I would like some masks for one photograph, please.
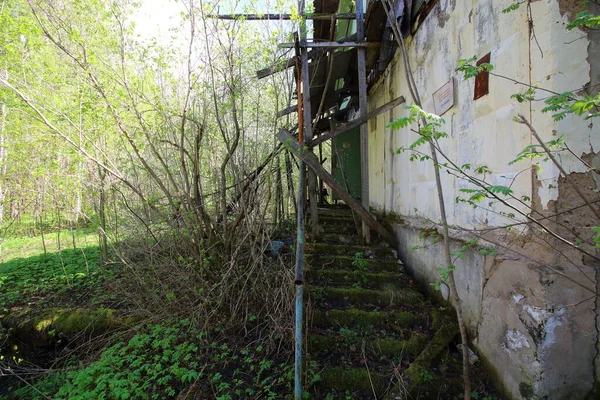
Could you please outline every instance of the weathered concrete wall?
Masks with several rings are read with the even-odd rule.
[[[592,388],[595,331],[593,313],[594,301],[589,301],[576,305],[572,299],[590,299],[590,293],[575,284],[549,271],[544,270],[507,252],[501,252],[494,256],[485,256],[475,251],[467,253],[466,259],[456,259],[456,279],[463,306],[469,336],[475,349],[485,361],[508,398],[521,399],[584,399]],[[436,268],[442,265],[444,250],[441,243],[427,245],[427,249],[411,251],[412,247],[426,244],[419,236],[422,231],[421,222],[408,220],[403,224],[396,224],[394,228],[400,243],[400,252],[409,272],[419,281],[425,283],[435,281],[437,274]],[[448,299],[448,287],[444,285],[438,293],[429,285],[432,295]],[[569,276],[580,283],[587,283],[581,274],[570,272]],[[452,251],[457,252],[464,242],[455,239],[452,244]]]
[[[513,204],[526,214],[532,206],[540,215],[554,212],[566,205],[572,207],[575,200],[551,161],[543,162],[539,171],[534,170],[531,163],[508,164],[521,150],[536,141],[526,127],[512,120],[518,114],[525,115],[545,141],[564,135],[574,154],[594,159],[600,148],[599,129],[578,117],[569,117],[556,123],[550,115],[542,113],[543,101],[520,104],[509,97],[527,88],[500,77],[490,77],[489,94],[473,101],[474,79],[464,80],[455,70],[459,60],[490,53],[495,73],[531,85],[538,85],[558,93],[577,89],[600,79],[597,38],[577,30],[567,32],[566,25],[576,9],[572,0],[532,1],[530,15],[526,6],[508,14],[501,13],[513,0],[458,1],[440,0],[417,32],[407,40],[409,55],[424,109],[434,112],[432,94],[453,77],[455,81],[454,106],[443,117],[448,138],[439,141],[443,152],[458,165],[487,166],[492,170],[487,182],[511,187],[516,197],[527,196],[526,205]],[[580,285],[595,290],[594,262],[563,247],[564,256],[556,254],[557,242],[535,236],[525,228],[516,228],[519,234],[499,232],[496,238],[524,255],[507,252],[485,257],[475,251],[468,254],[465,260],[457,260],[457,280],[470,336],[476,349],[494,368],[507,393],[514,399],[582,399],[593,389],[593,363],[596,352],[595,302],[591,292]],[[400,240],[402,259],[420,282],[434,282],[439,276],[437,268],[444,267],[444,251],[438,243],[425,250],[409,251],[413,246],[425,244],[418,238],[422,228],[434,226],[440,217],[433,168],[430,162],[410,162],[408,152],[397,154],[397,148],[410,146],[418,137],[410,128],[392,131],[386,125],[407,112],[399,106],[369,124],[370,197],[373,208],[402,217],[408,223],[395,225],[395,231]],[[449,224],[469,229],[493,228],[524,220],[517,213],[497,204],[476,209],[455,201],[460,189],[473,186],[446,173],[441,173]],[[402,60],[398,53],[383,77],[370,91],[370,108],[375,108],[400,95],[410,99]],[[582,175],[586,168],[575,156],[560,154],[560,161],[569,173]],[[571,225],[578,226],[590,215],[584,213],[569,216]],[[589,194],[599,187],[586,178],[578,178]],[[538,267],[532,259],[550,264],[555,271]],[[537,99],[541,100],[549,95],[538,90]],[[515,218],[508,218],[503,211],[517,214]],[[428,153],[427,145],[419,149]]]

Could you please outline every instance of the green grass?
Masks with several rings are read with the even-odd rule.
[[[107,271],[100,270],[100,252],[98,247],[88,247],[84,248],[70,249],[46,255],[42,254],[26,258],[16,258],[4,263],[0,264],[0,311],[16,306],[49,305],[61,305],[63,301],[79,303],[85,301],[82,295],[86,297],[102,289],[102,281],[108,278]]]
[[[5,262],[18,258],[28,257],[44,253],[43,241],[41,236],[29,237],[25,236],[5,239],[2,244],[2,256],[0,261]],[[73,235],[75,238],[76,246],[83,248],[98,245],[98,235],[95,229],[91,228],[84,228],[71,231],[67,230],[60,231],[60,249],[68,249],[73,247]],[[59,232],[52,232],[44,235],[47,253],[53,253],[59,250],[58,242]]]
[[[3,252],[0,267],[0,311],[16,307],[19,309],[32,306],[60,306],[69,303],[76,305],[84,304],[102,290],[102,284],[112,273],[100,269],[100,255],[97,232],[91,228],[69,231],[54,232],[43,235],[47,251],[45,255],[41,236],[11,238],[4,241],[2,248]],[[73,238],[77,247],[73,250]],[[60,253],[59,250],[59,233],[60,235]]]

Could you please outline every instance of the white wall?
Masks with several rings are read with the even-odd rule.
[[[490,53],[494,73],[556,92],[575,91],[590,81],[590,65],[587,60],[589,41],[580,30],[566,31],[569,14],[562,15],[558,0],[535,1],[531,3],[535,39],[530,40],[529,17],[526,6],[507,14],[502,13],[514,0],[440,0],[417,32],[406,41],[410,60],[425,111],[434,112],[432,94],[453,77],[455,81],[454,106],[443,116],[449,138],[440,140],[441,149],[457,164],[486,165],[493,171],[488,182],[512,187],[516,197],[529,196],[542,209],[550,208],[559,195],[558,172],[550,161],[542,163],[540,173],[534,173],[530,162],[507,165],[521,150],[535,141],[527,127],[512,120],[521,113],[530,121],[546,142],[564,134],[569,145],[579,156],[600,150],[600,132],[577,116],[555,123],[550,114],[541,113],[547,93],[538,90],[536,102],[520,104],[509,97],[527,88],[491,75],[488,95],[473,101],[474,79],[465,80],[455,70],[459,60]],[[583,398],[592,386],[592,364],[596,337],[593,304],[588,302],[576,307],[566,307],[588,298],[589,293],[561,277],[509,253],[487,258],[475,253],[457,264],[456,276],[470,334],[476,348],[494,367],[507,392],[515,399],[536,398],[560,399]],[[420,228],[439,221],[439,208],[433,170],[430,162],[409,162],[409,152],[396,155],[396,148],[409,146],[418,138],[409,128],[393,131],[385,126],[407,112],[401,106],[369,123],[370,200],[373,208],[400,216],[409,222],[393,227],[401,243],[400,252],[409,270],[421,282],[431,282],[438,278],[437,268],[444,266],[443,250],[437,245],[425,251],[407,252],[414,244],[424,244],[419,238]],[[457,196],[466,197],[458,189],[473,186],[442,171],[443,186],[449,223],[466,228],[498,227],[514,221],[498,213],[510,211],[495,204],[489,211],[454,202]],[[406,81],[403,63],[399,51],[381,79],[370,89],[370,110],[402,95],[412,104]],[[583,172],[585,168],[576,158],[561,154],[560,159],[567,172]],[[564,272],[574,280],[589,283],[581,273],[568,264]],[[528,253],[541,250],[530,243],[521,243],[519,250]],[[418,149],[429,153],[428,145]],[[593,277],[592,269],[584,270]]]
[[[454,72],[459,60],[491,53],[491,62],[495,68],[492,72],[558,92],[579,88],[589,81],[589,66],[586,62],[588,41],[580,31],[566,32],[567,16],[560,16],[558,5],[553,1],[533,2],[532,7],[536,37],[544,54],[542,58],[535,42],[528,41],[528,17],[525,7],[508,14],[501,13],[513,0],[462,2],[440,1],[414,36],[408,38],[409,55],[424,109],[433,113],[432,94],[451,78],[455,78],[455,106],[442,116],[446,120],[445,131],[451,136],[441,141],[442,150],[459,165],[468,164],[475,166],[487,165],[493,172],[489,182],[512,187],[517,197],[539,195],[543,206],[557,197],[557,172],[550,161],[542,165],[541,188],[534,194],[530,162],[507,165],[524,148],[534,140],[526,127],[512,120],[519,112],[532,121],[538,132],[546,140],[556,139],[562,133],[567,134],[569,144],[578,154],[588,153],[600,145],[600,135],[593,134],[580,117],[570,117],[556,124],[549,115],[539,112],[545,105],[540,101],[529,104],[519,104],[509,96],[527,89],[502,78],[490,77],[490,94],[473,102],[474,79],[464,80],[459,73]],[[439,215],[432,163],[409,162],[409,153],[395,154],[396,148],[409,146],[417,137],[409,128],[393,131],[385,127],[391,120],[405,115],[406,111],[399,107],[378,118],[377,129],[370,133],[369,156],[371,202],[375,207],[403,215],[422,216],[438,219]],[[477,210],[453,200],[458,196],[467,196],[458,190],[472,185],[443,173],[443,182],[450,223],[468,227],[501,226],[510,221],[496,213]],[[370,107],[374,108],[404,94],[408,105],[412,103],[407,87],[402,60],[397,55],[385,76],[371,91]],[[561,159],[568,171],[583,171],[584,166],[576,160]],[[545,98],[549,94],[539,91],[538,98]],[[495,211],[509,211],[496,206]],[[428,152],[427,145],[419,149]]]

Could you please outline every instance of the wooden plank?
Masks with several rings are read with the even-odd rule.
[[[292,113],[298,111],[298,107],[297,104],[286,108],[277,112],[276,116],[279,118]]]
[[[257,78],[260,79],[267,77],[271,75],[292,67],[296,64],[293,57],[286,60],[277,63],[267,68],[257,71]],[[326,53],[327,49],[322,48],[313,50],[308,53],[309,60],[315,59]]]
[[[358,42],[352,41],[344,42],[329,41],[325,42],[308,42],[300,45],[301,47],[314,48],[337,48],[350,47],[365,48],[380,47],[382,43],[378,42]],[[283,48],[293,48],[295,44],[290,42],[288,43],[282,43],[278,44],[278,47]]]
[[[315,154],[309,151],[294,138],[288,131],[284,129],[279,132],[278,136],[280,141],[291,150],[292,153],[300,159],[326,183],[353,211],[375,231],[383,238],[395,248],[397,248],[397,242],[395,237],[389,232],[355,199],[346,191],[340,185],[320,164]]]
[[[360,143],[361,165],[361,198],[362,206],[368,211],[370,207],[369,194],[368,137],[368,127],[365,123],[360,125]],[[357,49],[359,98],[359,118],[363,116],[367,113],[368,105],[366,75],[366,49],[361,47]],[[356,3],[356,25],[357,41],[361,42],[365,40],[364,23],[364,9],[363,0],[358,0]],[[363,237],[368,245],[370,242],[370,232],[369,227],[363,219],[362,229]]]
[[[304,131],[304,143],[312,142],[313,136],[311,103],[310,88],[310,71],[308,61],[308,49],[305,47],[300,47],[302,63],[302,100]],[[308,197],[310,205],[311,224],[313,236],[318,237],[318,207],[317,178],[313,170],[309,170],[307,175],[308,181]],[[300,46],[303,42],[301,39]]]
[[[208,18],[226,20],[249,20],[247,21],[256,20],[290,20],[294,17],[290,14],[276,14],[272,13],[262,14],[245,14],[223,14],[219,15],[211,14],[207,16]],[[316,13],[309,15],[305,15],[303,19],[312,20],[329,20],[332,18],[343,20],[351,20],[355,19],[355,13]]]
[[[279,62],[267,68],[257,71],[257,75],[258,79],[261,79],[294,66],[295,64],[294,58],[290,58],[284,61]],[[316,48],[308,53],[309,59],[310,60],[316,59],[320,57],[329,50],[326,48]],[[356,34],[352,34],[340,39],[335,43],[344,42],[352,42],[356,41]],[[291,46],[295,48],[295,43]]]
[[[317,145],[326,141],[340,134],[353,129],[365,123],[370,119],[379,115],[405,102],[405,98],[401,96],[371,111],[358,118],[330,131],[323,133],[308,144],[310,148],[316,147]]]

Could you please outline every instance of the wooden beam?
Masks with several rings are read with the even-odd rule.
[[[361,201],[364,208],[369,210],[370,206],[369,193],[368,137],[368,127],[365,123],[360,125],[360,143],[361,165]],[[363,116],[367,113],[368,105],[366,75],[366,49],[361,47],[357,49],[357,60],[359,95],[359,117]],[[357,39],[360,43],[365,40],[364,25],[364,8],[362,0],[356,1],[356,29]],[[363,237],[367,244],[370,244],[370,232],[369,227],[363,219],[362,229]]]
[[[257,71],[257,78],[260,79],[264,78],[276,73],[292,67],[296,64],[294,58],[289,58],[289,59],[279,62],[267,68]],[[322,54],[326,53],[327,49],[323,48],[313,50],[308,53],[309,59],[310,60],[320,57]]]
[[[316,155],[309,151],[302,145],[286,130],[281,130],[278,135],[280,141],[284,143],[292,153],[307,164],[315,174],[322,178],[325,183],[364,221],[383,238],[395,248],[397,248],[397,242],[395,237],[389,232],[355,199],[345,190],[341,186],[320,164]]]
[[[279,118],[292,113],[298,111],[298,106],[297,104],[286,108],[277,112],[276,116]]]
[[[267,68],[257,71],[257,75],[258,79],[261,79],[294,66],[295,64],[294,58],[289,58],[289,59],[279,62]],[[315,59],[321,56],[328,51],[328,48],[316,48],[308,53],[309,60]],[[356,41],[356,34],[352,34],[338,40],[338,41],[334,43],[347,42],[352,42]],[[295,48],[295,43],[291,46]]]
[[[370,119],[379,115],[405,102],[405,98],[401,96],[371,111],[358,118],[330,131],[323,133],[308,144],[310,148],[312,148],[342,133],[346,132],[359,126],[366,122]]]
[[[294,17],[290,14],[281,14],[268,13],[264,14],[226,14],[216,15],[212,14],[207,16],[209,18],[225,20],[266,20],[290,20]],[[312,20],[331,20],[331,18],[342,20],[352,20],[356,18],[355,13],[317,13],[309,15],[305,15],[303,19]]]
[[[335,42],[337,41],[331,42],[313,42],[301,43],[301,47],[314,48],[335,48],[350,47],[365,48],[380,47],[382,43],[378,42]],[[283,48],[293,48],[295,43],[282,43],[278,44],[278,47]]]
[[[306,39],[305,33],[303,33],[300,42],[300,47],[302,66],[302,105],[304,128],[304,144],[313,140],[312,116],[310,86],[311,80],[308,59],[308,47],[302,47],[302,43],[305,43]],[[307,175],[308,185],[308,197],[310,205],[310,209],[312,233],[315,238],[319,236],[318,227],[318,207],[317,178],[313,170],[309,170]]]

